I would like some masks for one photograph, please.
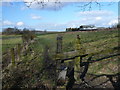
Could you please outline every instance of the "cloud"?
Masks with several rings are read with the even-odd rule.
[[[2,1],[4,6],[10,6],[14,3],[12,2],[24,2],[25,4],[25,6],[27,7],[24,7],[21,8],[21,10],[24,10],[28,8],[25,8],[28,7],[33,9],[44,10],[56,10],[54,11],[59,10],[60,10],[65,6],[69,4],[64,2],[65,1],[57,0],[48,0],[50,1],[46,0],[4,0]]]
[[[95,17],[96,20],[101,20],[103,18],[101,17]]]
[[[2,0],[2,2],[19,2],[24,0]]]
[[[21,10],[25,10],[29,8],[25,6],[24,6],[23,7],[22,5]]]
[[[118,24],[118,20],[116,19],[117,20],[112,20],[107,24],[109,25],[112,26],[110,25],[114,25]]]
[[[31,15],[31,18],[37,20],[41,19],[43,17],[35,15]]]
[[[26,27],[29,28],[35,28],[36,30],[40,30],[45,31],[43,30],[52,31],[64,31],[66,29],[67,25],[66,23],[55,23],[49,22],[47,23],[39,23],[35,25],[31,25]]]
[[[72,28],[77,27],[79,27],[81,25],[91,25],[91,24],[96,26],[97,27],[108,27],[114,25],[118,23],[118,21],[117,17],[111,16],[107,16],[109,17],[105,16],[106,17],[101,16],[102,17],[83,17],[77,20],[69,21],[71,22],[66,23],[67,25],[67,27],[74,27]]]
[[[116,23],[117,17],[116,19],[117,15],[116,17],[115,15],[112,11],[102,10],[95,10],[93,11],[78,12],[77,14],[77,17],[80,17],[82,19],[75,21],[72,22],[78,22],[80,24],[94,24],[96,26],[101,26],[106,27],[110,26],[115,23]]]
[[[4,26],[13,25],[14,23],[8,20],[4,20],[6,21],[3,21],[3,24]]]
[[[59,10],[65,6],[69,4],[64,2],[60,2],[56,0],[54,0],[52,3],[51,1],[47,2],[46,1],[42,2],[41,1],[43,0],[39,0],[39,2],[35,1],[31,3],[30,4],[30,0],[25,0],[23,1],[27,3],[24,3],[30,8],[34,9],[47,10]]]
[[[62,31],[67,30],[65,29],[71,27],[72,28],[76,28],[77,26],[77,28],[81,25],[95,25],[97,27],[108,27],[112,25],[117,23],[117,18],[115,17],[111,17],[113,18],[109,17],[105,18],[106,17],[101,16],[103,17],[83,17],[76,20],[69,21],[65,23],[57,23],[53,22],[45,23],[41,23],[31,26],[28,27],[34,28],[38,30],[42,30],[55,31]]]
[[[25,24],[21,21],[17,22],[12,22],[8,20],[5,20],[2,22],[3,26],[23,26]]]
[[[23,26],[25,24],[22,22],[17,22],[16,25],[19,26]]]
[[[59,0],[57,1],[64,2],[90,2],[91,0]],[[17,2],[24,1],[28,1],[29,2],[34,0],[1,0],[4,2],[14,2],[12,1]],[[120,0],[97,0],[99,2],[114,2],[112,1],[117,2]],[[56,0],[49,0],[49,2],[54,2],[58,0]],[[48,2],[48,0],[43,0],[46,2]],[[42,0],[37,0],[40,1],[44,1]],[[96,0],[92,0],[94,1],[96,1]]]
[[[84,16],[95,17],[98,16],[96,17],[101,16],[108,16],[113,15],[113,12],[109,11],[101,10],[102,11],[98,10],[97,10],[95,11],[89,11],[79,12],[78,11],[77,16]]]
[[[12,5],[10,2],[2,2],[0,6],[7,6],[8,7]]]

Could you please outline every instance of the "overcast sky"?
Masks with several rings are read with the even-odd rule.
[[[80,6],[85,4],[85,2],[62,2],[59,4],[58,2],[57,6],[55,3],[46,3],[45,7],[43,8],[40,4],[38,5],[37,3],[33,3],[29,9],[24,2],[11,2],[13,3],[7,2],[3,2],[2,5],[2,27],[4,28],[9,27],[28,28],[32,28],[38,30],[57,31],[66,31],[64,30],[68,27],[78,27],[81,25],[86,25],[90,24],[94,25],[98,27],[107,27],[116,24],[118,21],[118,2],[111,3],[109,2],[105,2],[99,3],[102,5],[101,8],[96,4],[94,2],[92,5],[92,10],[91,8],[90,12],[88,6],[84,12],[82,8]],[[100,8],[102,10],[99,10]]]

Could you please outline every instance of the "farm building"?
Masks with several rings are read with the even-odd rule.
[[[93,25],[81,25],[79,28],[79,30],[93,30],[98,29]]]
[[[66,28],[66,31],[79,31],[92,30],[97,30],[97,28],[93,25],[82,25],[78,28]]]

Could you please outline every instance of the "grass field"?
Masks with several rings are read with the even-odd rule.
[[[34,55],[32,57],[31,55],[28,51],[27,56],[22,56],[21,61],[17,68],[13,70],[11,74],[7,76],[6,77],[4,80],[5,83],[8,83],[3,87],[7,87],[7,85],[13,85],[16,80],[16,79],[13,78],[20,78],[15,76],[25,77],[22,81],[20,80],[22,83],[21,85],[24,87],[29,86],[33,86],[33,87],[41,82],[45,83],[49,83],[51,85],[53,84],[47,71],[40,73],[42,68],[47,66],[44,66],[50,63],[44,63],[45,58],[49,59],[51,58],[54,62],[55,58],[53,57],[56,51],[56,38],[58,35],[59,34],[63,36],[63,52],[70,52],[75,50],[76,46],[76,36],[79,34],[81,37],[81,44],[85,49],[86,52],[84,52],[88,54],[95,53],[99,53],[95,55],[92,55],[92,60],[96,61],[98,62],[90,63],[90,65],[87,73],[100,75],[103,74],[114,74],[118,72],[118,50],[116,49],[120,48],[118,46],[118,30],[109,30],[107,31],[94,31],[74,32],[58,33],[50,34],[38,35],[33,43],[31,43],[29,47],[34,51]],[[2,45],[3,45],[2,49],[4,53],[7,49],[14,47],[15,44],[22,43],[22,40],[20,36],[16,36],[12,35],[14,36],[3,36],[4,40],[3,38]],[[49,47],[49,51],[47,55],[51,56],[49,57],[44,55],[45,51],[46,50],[44,50],[46,46]],[[7,80],[8,76],[10,78],[9,83]],[[89,56],[84,59],[84,60],[88,58],[89,58]],[[42,74],[42,78],[40,77]],[[108,50],[105,52],[103,51]],[[16,72],[18,73],[13,73]],[[47,74],[47,78],[46,76]]]
[[[2,35],[2,44],[1,42],[2,46],[2,53],[4,53],[11,48],[15,47],[16,44],[18,44],[22,43],[22,40],[21,35]]]
[[[63,37],[63,52],[67,52],[74,51],[75,49],[76,40],[76,36],[78,33],[81,37],[81,44],[85,49],[87,54],[102,52],[98,55],[95,55],[93,59],[96,60],[100,58],[104,57],[114,54],[118,53],[116,52],[118,51],[113,49],[118,47],[118,30],[110,30],[108,31],[98,31],[88,32],[90,31],[86,32],[72,32],[62,33],[58,33],[61,34]],[[49,34],[47,35],[39,35],[38,34],[37,39],[38,37],[37,42],[33,43],[31,46],[36,53],[43,53],[43,49],[46,45],[49,46],[50,51],[51,55],[53,53],[55,53],[56,47],[56,38],[58,34]],[[95,74],[106,73],[110,74],[112,73],[116,73],[118,72],[113,70],[113,72],[109,69],[112,67],[117,68],[117,63],[118,65],[117,59],[118,61],[118,56],[114,57],[112,57],[99,62],[94,63],[96,64],[91,64],[89,71],[91,73],[97,73]],[[108,63],[104,64],[101,62],[105,62],[103,61],[108,61]],[[101,70],[104,68],[107,67],[111,67],[104,70]],[[105,53],[101,51],[105,51],[103,50],[109,50]],[[110,52],[108,51],[113,50]]]
[[[116,30],[112,31],[106,31],[90,32],[73,32],[61,33],[61,34],[63,37],[63,52],[65,52],[70,51],[75,49],[75,44],[76,36],[78,33],[81,37],[81,44],[86,48],[86,52],[89,53],[96,51],[96,52],[104,49],[117,47],[118,45],[118,31]],[[46,45],[47,45],[51,48],[49,49],[52,49],[54,52],[56,48],[56,40],[57,34],[51,34],[47,35],[39,35],[38,38],[37,42],[33,45],[37,44],[35,45],[39,48],[37,50],[41,52],[42,48]],[[34,45],[33,48],[35,49]],[[38,43],[39,45],[39,46],[37,45]]]

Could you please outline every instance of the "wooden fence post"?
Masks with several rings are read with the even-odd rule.
[[[17,44],[17,59],[20,60],[21,52],[21,44]]]
[[[15,66],[15,52],[14,48],[11,48],[11,53],[12,65]]]
[[[76,50],[79,55],[81,55],[81,48],[80,50],[81,46],[80,36],[78,34],[77,36],[76,42],[75,45],[76,43],[75,48]],[[75,58],[74,63],[74,70],[77,71],[81,70],[80,69],[80,62],[81,58],[80,57],[76,57],[78,58]],[[74,76],[76,80],[79,80],[79,76],[80,74],[76,72],[75,73],[75,75]]]
[[[81,39],[79,35],[77,35],[76,45],[76,49],[79,55],[84,55],[85,53],[85,49],[82,45],[81,43]],[[75,61],[74,62],[74,69],[77,71],[81,72],[80,68],[81,69],[82,69],[81,65],[82,61],[82,57],[77,57]],[[78,80],[81,78],[79,76],[82,74],[80,73],[75,72],[75,79]]]
[[[57,35],[57,43],[56,54],[61,53],[62,53],[62,39],[63,37],[59,35],[58,37]]]
[[[58,59],[59,58],[60,59],[62,55],[61,52],[62,54],[62,36],[60,35],[58,35],[56,39],[57,43],[56,41],[56,57],[54,58]],[[55,88],[54,86],[55,90],[57,87],[57,83],[58,75],[59,71],[57,70],[59,66],[58,65],[58,61],[56,61],[56,69],[55,82]]]

